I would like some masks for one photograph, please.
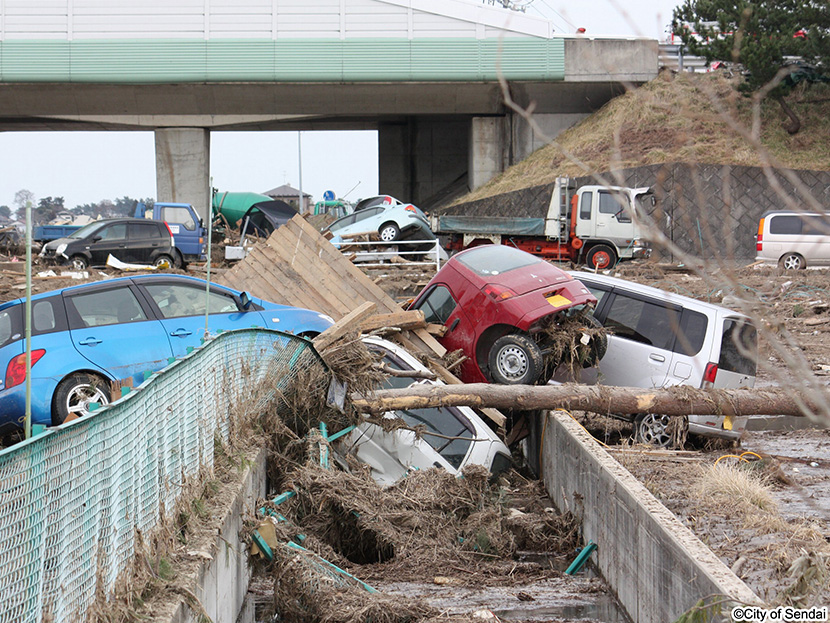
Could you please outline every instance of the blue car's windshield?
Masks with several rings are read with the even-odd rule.
[[[71,234],[67,237],[74,239],[83,239],[88,237],[98,230],[107,223],[103,221],[96,222],[90,223],[82,227]]]

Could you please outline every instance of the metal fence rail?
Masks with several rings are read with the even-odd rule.
[[[146,535],[164,518],[170,516],[187,479],[213,466],[214,438],[218,433],[226,440],[236,401],[252,397],[254,388],[265,384],[272,396],[290,382],[296,370],[322,364],[307,340],[270,330],[250,329],[221,333],[188,356],[168,366],[125,397],[89,417],[76,420],[0,452],[0,623],[25,623],[81,621],[98,593],[108,594],[134,555],[137,529]]]

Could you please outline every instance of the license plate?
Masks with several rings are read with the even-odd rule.
[[[723,427],[724,430],[733,430],[733,421],[731,416],[727,415],[728,416],[724,416]]]
[[[552,306],[557,307],[561,307],[572,304],[572,301],[561,295],[554,295],[546,297],[546,299]]]

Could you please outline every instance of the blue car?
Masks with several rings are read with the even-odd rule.
[[[168,358],[186,355],[188,347],[200,346],[205,326],[206,281],[181,275],[164,274],[127,277],[80,285],[32,296],[32,423],[57,426],[72,414],[82,416],[88,414],[90,402],[109,403],[111,383],[132,381],[137,386],[144,378],[144,372],[158,370],[168,365]],[[316,312],[251,298],[246,293],[211,284],[209,299],[209,332],[259,326],[310,337],[319,334],[334,323],[330,317]],[[20,430],[24,425],[26,367],[24,314],[26,301],[20,299],[0,305],[0,365],[4,365],[5,375],[0,382],[0,436],[6,438]]]

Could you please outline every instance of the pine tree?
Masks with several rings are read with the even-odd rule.
[[[801,82],[830,82],[830,8],[825,0],[687,0],[674,10],[672,28],[674,34],[680,36],[689,53],[704,57],[708,62],[721,61],[741,67],[744,78],[741,88],[746,94],[766,91],[765,95],[776,99],[790,120],[786,130],[794,135],[801,128],[800,120],[785,99],[795,85]]]

